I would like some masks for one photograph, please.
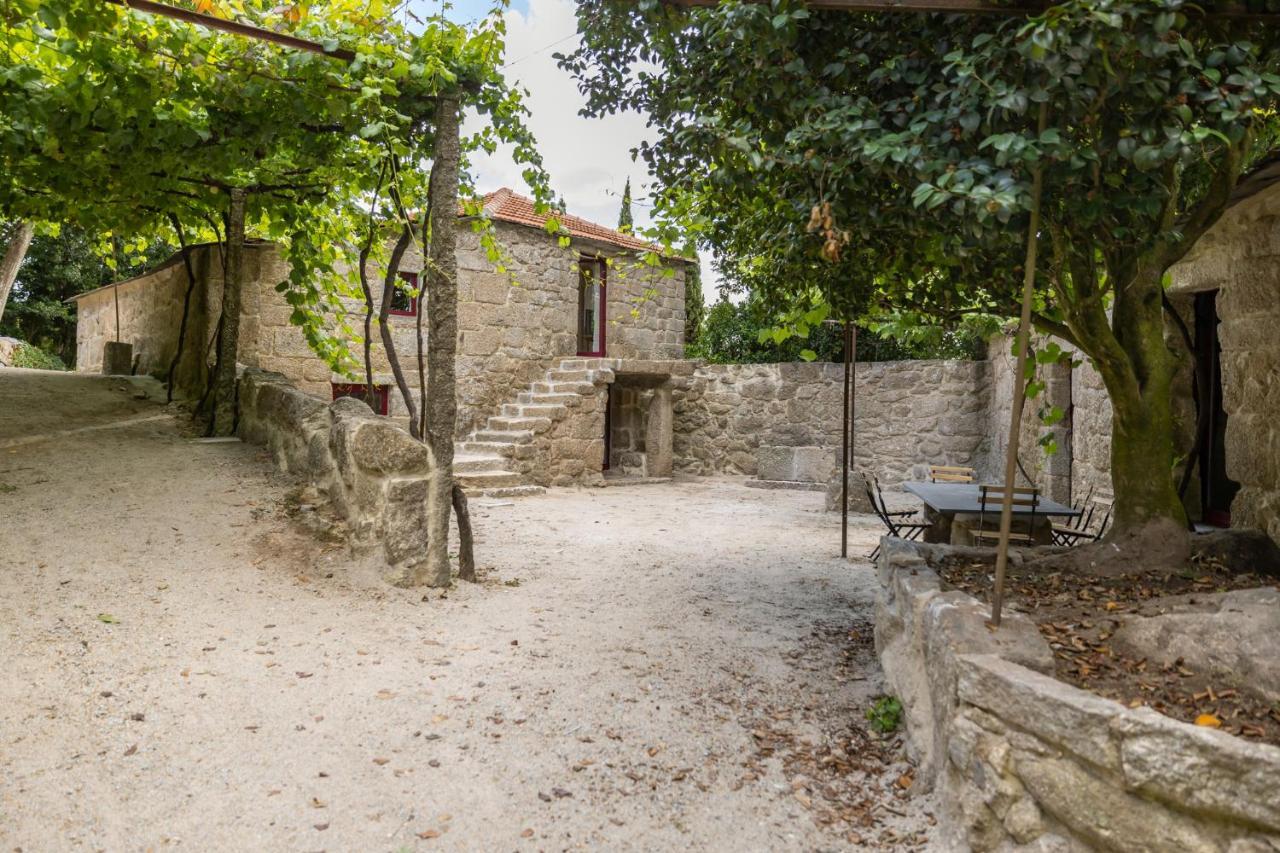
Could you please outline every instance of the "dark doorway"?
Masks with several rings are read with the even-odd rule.
[[[1218,527],[1230,527],[1230,506],[1240,486],[1226,475],[1225,441],[1227,418],[1222,402],[1221,348],[1218,332],[1219,320],[1216,310],[1217,291],[1196,293],[1194,304],[1196,359],[1196,382],[1197,426],[1196,447],[1203,523]]]

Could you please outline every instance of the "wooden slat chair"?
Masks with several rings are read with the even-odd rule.
[[[1110,522],[1114,506],[1114,499],[1112,495],[1105,493],[1090,496],[1087,512],[1080,517],[1084,520],[1074,527],[1053,524],[1052,533],[1054,543],[1061,545],[1072,545],[1099,540],[1105,533]]]
[[[928,523],[906,520],[916,516],[916,510],[900,511],[889,511],[883,497],[883,493],[876,477],[869,473],[863,472],[864,485],[868,499],[874,511],[887,528],[890,536],[910,540],[917,540],[925,530],[933,526]],[[869,556],[869,560],[877,559],[880,549],[878,544]]]
[[[1083,501],[1071,504],[1073,508],[1079,511],[1079,515],[1064,522],[1054,522],[1051,526],[1051,534],[1053,543],[1057,545],[1068,544],[1060,537],[1065,537],[1077,531],[1087,529],[1091,519],[1093,510],[1092,499],[1094,488],[1090,487]]]
[[[988,542],[999,543],[999,517],[1001,513],[1006,492],[1012,491],[1012,507],[1029,507],[1031,511],[1027,517],[1025,532],[1015,530],[1011,524],[1010,542],[1029,546],[1034,544],[1035,511],[1038,505],[1039,496],[1038,489],[1034,487],[1008,487],[1001,485],[981,485],[980,490],[980,509],[978,526],[970,531],[970,535],[976,544]],[[997,520],[995,529],[986,528],[986,518],[987,513],[994,513]],[[1015,517],[1012,522],[1016,524],[1019,520]]]
[[[976,470],[970,467],[929,465],[929,479],[931,483],[973,483],[976,479]]]

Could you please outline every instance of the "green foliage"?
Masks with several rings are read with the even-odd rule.
[[[946,324],[971,312],[1009,318],[1018,314],[1033,171],[1043,173],[1041,274],[1036,279],[1032,319],[1039,329],[1074,344],[1099,367],[1117,413],[1114,452],[1119,459],[1143,459],[1151,471],[1166,468],[1168,439],[1154,432],[1169,422],[1171,363],[1161,332],[1161,278],[1220,216],[1244,170],[1276,151],[1280,131],[1280,28],[1238,19],[1205,19],[1197,8],[1176,0],[1066,0],[1031,18],[972,15],[866,15],[808,9],[801,2],[735,3],[688,9],[656,1],[585,0],[578,7],[582,46],[561,60],[587,94],[591,115],[634,109],[646,114],[655,137],[639,149],[655,176],[655,215],[687,222],[701,244],[734,261],[731,276],[776,306],[811,307],[815,294],[841,317],[909,311]],[[1171,482],[1135,495],[1162,513],[1175,504]],[[1135,473],[1118,484],[1118,521],[1138,520],[1147,511],[1122,494]]]
[[[66,365],[58,356],[50,354],[26,342],[20,342],[14,350],[12,367],[64,371],[68,369]]]
[[[882,734],[890,734],[900,728],[903,708],[899,699],[892,696],[883,696],[876,700],[873,705],[865,710],[865,716],[873,730]]]
[[[0,217],[77,225],[90,234],[110,233],[141,246],[160,235],[173,239],[169,216],[176,213],[191,239],[219,239],[232,187],[246,190],[248,233],[280,243],[291,272],[280,287],[311,347],[339,371],[353,365],[347,345],[360,339],[345,314],[343,299],[359,296],[355,259],[372,222],[404,221],[425,208],[436,105],[448,97],[485,117],[483,129],[463,142],[463,156],[510,143],[540,206],[553,201],[532,137],[523,123],[524,103],[500,76],[505,28],[499,13],[468,28],[431,16],[420,34],[405,29],[397,8],[380,0],[339,0],[308,6],[256,0],[216,0],[208,12],[354,51],[354,62],[293,50],[91,0],[13,0],[4,9],[0,50]],[[385,240],[377,239],[370,255],[375,264],[386,262]],[[481,218],[482,241],[493,250],[493,236]],[[471,176],[463,173],[464,194],[475,195]]]
[[[619,216],[618,226],[618,230],[624,233],[630,233],[633,229],[634,221],[633,223],[632,202],[630,180],[628,176],[625,184]]]
[[[688,357],[704,359],[712,363],[768,363],[809,360],[840,362],[844,359],[842,325],[822,323],[807,327],[803,338],[790,329],[786,334],[778,334],[778,317],[768,312],[759,301],[748,300],[738,303],[723,298],[710,308],[695,344],[686,348]],[[862,362],[925,359],[948,359],[973,360],[985,357],[985,340],[978,331],[971,329],[946,330],[936,326],[928,327],[929,333],[908,334],[887,324],[859,323],[856,359]]]
[[[685,324],[684,328],[686,349],[696,346],[699,342],[704,322],[707,316],[707,309],[702,287],[701,272],[696,253],[693,253],[694,263],[685,269]]]

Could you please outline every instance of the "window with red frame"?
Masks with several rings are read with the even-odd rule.
[[[362,383],[331,383],[332,391],[332,399],[336,400],[343,397],[352,397],[368,403],[369,399],[366,390],[367,386]],[[384,416],[388,414],[389,402],[389,386],[383,385],[375,385],[373,391],[373,403],[370,407],[377,413]]]
[[[419,297],[400,287],[393,288],[391,307],[388,314],[402,316],[417,316]],[[399,276],[410,290],[417,291],[418,287],[418,277],[416,273],[400,272]]]

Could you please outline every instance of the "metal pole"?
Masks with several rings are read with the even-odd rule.
[[[1023,403],[1026,381],[1025,374],[1031,311],[1033,297],[1040,221],[1043,169],[1038,163],[1033,172],[1033,179],[1030,216],[1027,236],[1021,311],[1017,337],[1017,354],[1010,422],[1004,470],[1004,487],[992,604],[991,625],[998,628],[1000,624],[1012,515],[1013,485],[1016,473]],[[1047,121],[1047,103],[1041,103],[1038,121],[1039,134],[1043,134]]]
[[[349,49],[337,47],[330,49],[320,43],[236,21],[224,19],[151,0],[103,0],[108,3],[123,6],[136,11],[164,16],[196,25],[254,39],[271,42],[282,46],[337,58],[349,63],[355,60],[355,52]]]
[[[850,442],[851,424],[850,407],[852,346],[851,345],[851,324],[846,320],[844,331],[843,419],[842,450],[842,473],[841,506],[842,525],[841,530],[841,557],[848,558],[848,505],[849,501],[848,488],[850,456]]]

